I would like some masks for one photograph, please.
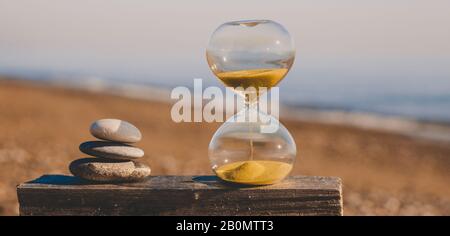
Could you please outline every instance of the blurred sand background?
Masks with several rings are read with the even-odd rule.
[[[101,118],[117,118],[127,120],[139,127],[143,134],[143,141],[137,144],[146,151],[144,161],[151,166],[153,175],[176,175],[211,174],[207,152],[208,144],[213,134],[220,124],[212,123],[173,123],[170,117],[170,104],[51,86],[44,86],[30,82],[0,79],[0,215],[18,215],[16,188],[17,184],[34,179],[44,174],[69,174],[67,166],[73,160],[83,156],[78,150],[78,143],[91,139],[88,129],[92,121]],[[309,175],[338,176],[342,178],[344,185],[344,215],[450,215],[450,143],[414,138],[384,131],[367,130],[343,125],[335,125],[287,120],[282,117],[281,120],[292,134],[298,146],[298,157],[292,175]]]

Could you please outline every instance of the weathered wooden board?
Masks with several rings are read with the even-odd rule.
[[[213,176],[153,176],[144,182],[123,184],[92,184],[72,176],[54,175],[45,175],[33,181],[19,185],[17,189],[21,215],[258,215],[343,215],[341,182],[339,178],[333,177],[299,176],[292,176],[278,184],[267,186],[247,187],[225,184]]]

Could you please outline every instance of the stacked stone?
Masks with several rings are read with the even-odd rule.
[[[81,178],[93,181],[108,182],[130,182],[141,181],[150,175],[150,167],[136,161],[144,155],[144,150],[130,145],[133,143],[139,142],[142,136],[140,131],[133,125],[125,121],[114,119],[103,119],[94,122],[90,128],[90,134],[101,140],[84,142],[79,147],[80,151],[96,158],[85,158],[76,160],[71,163],[69,167],[72,174]]]

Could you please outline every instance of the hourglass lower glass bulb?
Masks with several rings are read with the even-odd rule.
[[[209,146],[209,155],[213,169],[219,178],[226,181],[243,184],[258,185],[272,184],[278,182],[286,177],[292,169],[296,155],[296,147],[293,139],[287,130],[283,125],[278,123],[279,127],[275,133],[265,133],[263,128],[266,122],[237,122],[240,116],[245,116],[247,111],[243,111],[238,114],[225,123],[217,130],[212,139]],[[259,112],[258,116],[264,116],[272,122],[277,122],[274,117]]]

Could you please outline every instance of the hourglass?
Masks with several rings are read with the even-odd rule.
[[[211,70],[218,79],[245,99],[245,108],[225,122],[215,133],[209,145],[209,156],[212,168],[216,175],[224,181],[249,185],[263,185],[276,183],[285,178],[291,172],[296,156],[296,146],[292,137],[284,126],[273,117],[257,110],[258,104],[258,99],[261,95],[264,88],[269,89],[275,86],[285,77],[292,65],[295,57],[295,51],[292,38],[283,26],[273,21],[268,20],[231,21],[220,26],[212,35],[206,51],[207,60]],[[264,132],[264,126],[268,121],[276,121],[278,128],[273,132]],[[251,114],[257,114],[257,120],[247,119]]]

